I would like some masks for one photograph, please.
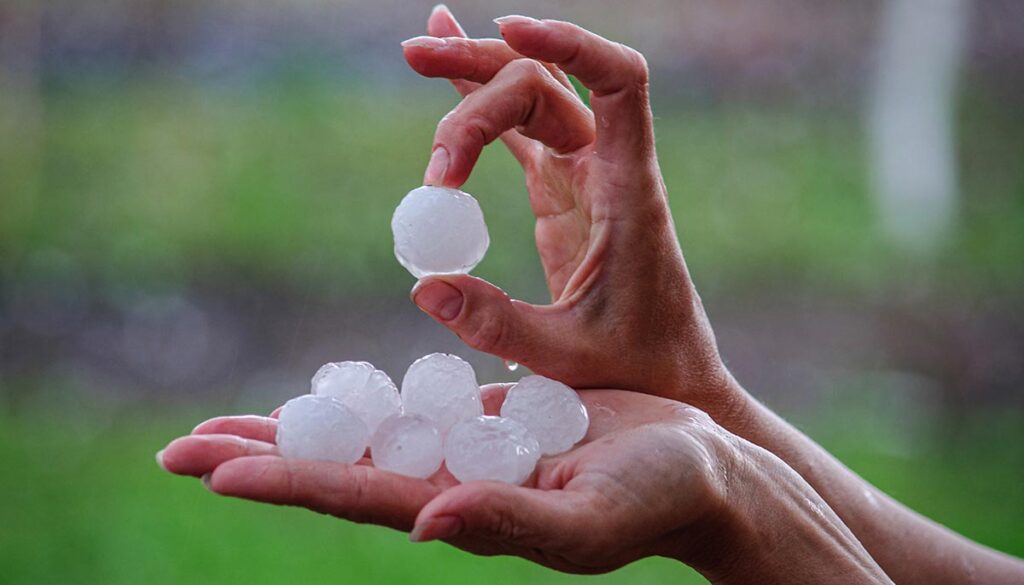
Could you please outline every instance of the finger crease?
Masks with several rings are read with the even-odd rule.
[[[572,52],[569,57],[564,60],[558,62],[560,66],[565,66],[570,69],[574,68],[575,61],[579,58],[582,48],[582,44],[578,40],[574,46]]]

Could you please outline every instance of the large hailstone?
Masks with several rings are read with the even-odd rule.
[[[395,245],[395,254],[399,262],[417,278],[437,274],[468,273],[481,261],[489,245],[489,237],[482,211],[477,201],[470,195],[459,190],[441,187],[425,186],[413,190],[406,195],[395,210],[391,223]]]
[[[573,389],[557,381],[538,375],[531,375],[523,378],[509,390],[500,410],[501,416],[516,420],[524,425],[538,441],[542,453],[546,455],[561,453],[568,450],[585,436],[589,426],[589,419],[586,409]]]
[[[401,413],[402,406],[398,390],[388,375],[367,362],[346,361],[326,364],[319,369],[311,380],[311,393],[335,398],[361,418],[371,435],[383,420]]]
[[[350,464],[359,460],[365,452],[370,434],[365,425],[357,415],[333,397],[308,394],[292,399],[285,404],[279,416],[276,438],[279,451],[283,457],[287,458],[329,461]]]
[[[441,434],[430,420],[417,415],[404,415],[389,418],[382,422],[372,436],[370,444],[373,463],[375,467],[403,475],[420,478],[429,477],[441,467],[444,455]]]
[[[480,415],[483,411],[479,388],[473,368],[469,363],[454,355],[438,353],[433,353],[416,360],[408,369],[402,381],[401,397],[405,413],[420,415],[432,421],[444,437],[450,428],[460,421]]]
[[[541,454],[538,442],[523,425],[513,419],[491,416],[480,416],[458,423],[452,428],[445,441],[445,456],[447,468],[457,480],[463,483],[476,480],[495,480],[520,485],[531,475]]]

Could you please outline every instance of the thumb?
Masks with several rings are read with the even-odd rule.
[[[409,539],[415,542],[457,539],[462,542],[482,540],[545,551],[558,551],[578,541],[580,531],[584,526],[577,510],[587,509],[577,495],[559,490],[546,491],[515,486],[498,482],[478,481],[453,487],[439,494],[420,511]]]
[[[465,275],[448,275],[423,278],[413,289],[411,295],[414,302],[419,308],[448,328],[472,348],[529,366],[539,357],[549,360],[571,346],[573,324],[569,312],[558,306],[539,306],[513,300],[501,289],[481,279]]]

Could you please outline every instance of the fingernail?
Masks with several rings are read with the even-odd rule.
[[[156,460],[161,469],[168,471],[163,461],[163,455],[165,450],[161,449],[156,454]]]
[[[463,523],[460,517],[454,516],[439,516],[418,525],[413,529],[409,536],[410,542],[426,542],[434,540],[441,540],[453,538],[463,531]]]
[[[449,154],[446,148],[442,146],[439,146],[434,149],[425,172],[424,181],[424,185],[442,185],[449,166]]]
[[[213,491],[211,485],[211,472],[206,474],[202,475],[200,479],[203,486],[208,490]]]
[[[439,3],[433,7],[430,14],[431,16],[438,12],[443,11],[450,12],[447,6],[443,3]]]
[[[436,49],[444,47],[448,44],[445,39],[431,36],[419,36],[404,41],[400,43],[403,48],[407,48],[414,47],[430,49]]]
[[[500,26],[507,25],[533,25],[542,24],[540,20],[525,16],[519,15],[509,15],[493,19],[493,21]]]
[[[443,321],[449,321],[458,316],[462,309],[464,298],[460,290],[442,280],[432,280],[416,288],[413,292],[413,301],[424,311]]]

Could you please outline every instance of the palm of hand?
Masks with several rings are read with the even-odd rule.
[[[576,290],[566,288],[571,279],[578,282],[579,278],[573,278],[587,251],[592,229],[592,207],[590,199],[587,195],[590,191],[575,187],[588,184],[585,166],[580,164],[580,156],[559,156],[545,149],[538,149],[534,157],[524,164],[531,207],[536,218],[535,239],[552,299],[556,301],[571,297]]]
[[[582,444],[567,453],[543,459],[525,487],[489,482],[472,482],[460,485],[444,468],[429,479],[413,479],[373,468],[368,458],[355,465],[281,459],[272,440],[277,421],[266,417],[223,417],[204,422],[189,436],[174,440],[162,453],[161,464],[171,472],[202,477],[213,492],[276,504],[295,505],[358,522],[370,522],[409,531],[415,525],[422,539],[441,538],[477,554],[515,554],[558,569],[576,572],[599,572],[621,566],[679,538],[675,530],[700,516],[714,499],[713,454],[707,450],[710,421],[695,409],[655,397],[622,391],[600,390],[580,393],[591,415],[591,427]],[[506,389],[492,386],[485,393],[485,410],[496,413]],[[457,535],[437,533],[438,519],[458,518]]]

